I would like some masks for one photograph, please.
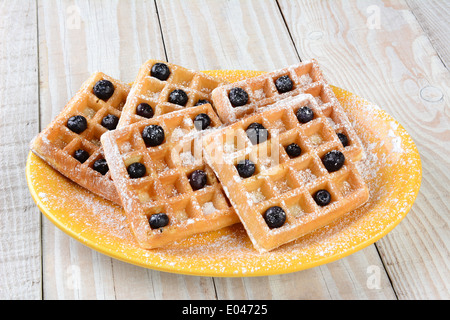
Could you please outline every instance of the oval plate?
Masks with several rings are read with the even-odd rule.
[[[294,272],[331,262],[349,255],[372,244],[392,230],[407,214],[416,199],[420,186],[422,173],[420,157],[416,147],[410,136],[398,122],[375,105],[355,95],[337,87],[332,87],[365,147],[366,156],[358,166],[370,189],[370,198],[367,204],[329,225],[266,254],[260,254],[254,249],[243,228],[240,224],[217,231],[197,235],[160,249],[144,250],[137,245],[129,228],[122,208],[94,195],[63,177],[31,152],[27,160],[26,173],[28,185],[32,196],[38,207],[49,220],[66,233],[92,249],[119,260],[150,269],[190,275],[222,277],[253,276],[264,276]],[[204,72],[232,82],[259,75],[258,71],[219,70]]]

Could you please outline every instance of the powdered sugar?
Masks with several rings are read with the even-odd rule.
[[[312,172],[311,169],[307,168],[307,169],[297,171],[296,173],[300,178],[300,180],[304,182],[306,184],[310,183],[317,179],[317,175],[316,177]]]
[[[191,151],[187,151],[180,153],[180,157],[181,163],[183,166],[189,166],[194,164],[196,159],[195,158]]]
[[[313,81],[313,80],[309,74],[306,74],[302,75],[299,79],[299,84],[304,87],[308,86],[309,85],[314,82]]]
[[[206,203],[202,205],[202,211],[204,215],[209,215],[217,211],[217,210],[214,205],[213,202],[206,202]]]
[[[171,136],[172,141],[179,141],[181,139],[188,133],[187,130],[184,129],[180,127],[178,127],[174,129]]]
[[[398,124],[393,121],[391,121],[390,124],[391,129],[389,129],[387,137],[389,137],[391,138],[392,148],[391,152],[398,153],[403,153],[404,151],[402,147],[402,141],[401,137],[398,136],[393,132],[397,130],[398,126]]]
[[[254,91],[253,92],[254,96],[256,99],[261,100],[266,98],[266,93],[265,95],[264,89],[259,89]]]
[[[49,200],[46,193],[42,192],[39,192],[38,197],[39,195],[40,200],[44,202],[48,202]]]
[[[297,218],[306,213],[303,210],[303,209],[300,204],[295,204],[287,209],[289,210],[289,211],[291,215]]]
[[[252,203],[252,204],[256,204],[261,202],[265,200],[266,200],[266,198],[259,187],[258,189],[248,193],[249,198]]]

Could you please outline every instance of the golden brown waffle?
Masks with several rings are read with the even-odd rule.
[[[148,60],[140,69],[137,77],[133,85],[126,104],[118,127],[122,127],[146,119],[146,118],[137,114],[136,109],[141,103],[145,103],[151,106],[155,117],[175,111],[181,110],[195,106],[199,101],[205,100],[212,104],[211,95],[212,90],[225,83],[223,80],[215,78],[211,76],[173,64],[156,60]],[[156,63],[161,63],[168,67],[170,71],[170,75],[165,81],[152,76],[152,68]],[[178,89],[184,90],[188,97],[188,101],[184,106],[169,102],[170,93]]]
[[[221,186],[212,170],[204,163],[202,155],[202,136],[209,131],[220,126],[221,122],[209,104],[203,105],[163,115],[156,118],[141,121],[105,134],[101,139],[114,181],[118,190],[131,227],[140,245],[147,249],[159,247],[194,234],[215,230],[237,223],[239,220],[224,194]],[[147,127],[157,125],[164,129],[164,140],[161,145],[149,148],[143,138],[143,132]],[[194,191],[189,180],[191,173],[199,169],[207,173],[207,183],[204,188]],[[198,130],[194,124],[197,114],[207,114],[211,120],[210,129]],[[133,179],[127,171],[133,163],[142,163],[146,169],[145,176]],[[154,215],[164,213],[168,218],[168,225],[158,228],[151,228],[149,220]]]
[[[340,217],[365,203],[368,199],[368,189],[353,162],[361,157],[362,148],[354,131],[341,109],[332,107],[320,108],[315,98],[310,95],[300,95],[293,99],[281,101],[277,104],[222,129],[213,132],[204,139],[204,150],[205,160],[214,170],[256,249],[262,252],[269,251],[325,225]],[[345,157],[343,168],[330,174],[322,162],[324,155],[333,150],[341,151]],[[286,214],[286,222],[280,227],[269,227],[264,217],[266,210],[276,206],[281,207]],[[268,140],[254,145],[247,134],[247,129],[252,122],[262,124],[267,130]],[[237,165],[243,160],[251,160],[255,165],[254,175],[243,179],[238,172]],[[307,105],[314,111],[314,120],[302,125],[296,116],[297,110]],[[331,196],[331,203],[323,207],[318,205],[313,198],[316,192],[323,189],[327,190]],[[303,151],[299,157],[292,158],[288,155],[285,148],[292,143],[299,145]],[[350,143],[345,148],[336,134],[343,131],[347,136]]]
[[[212,91],[212,101],[221,120],[226,124],[230,124],[239,120],[261,109],[278,101],[304,93],[309,93],[316,97],[320,103],[335,103],[337,101],[332,91],[329,87],[319,66],[317,60],[312,60],[304,62],[275,71],[251,78],[219,87]],[[246,104],[242,106],[235,106],[230,102],[229,93],[234,88],[241,88],[248,94],[248,100]],[[288,76],[292,83],[292,89],[286,92],[277,90],[276,82],[279,78]]]
[[[31,150],[54,168],[71,180],[96,194],[116,203],[121,204],[109,171],[104,175],[93,169],[94,164],[97,160],[104,159],[103,152],[100,141],[101,135],[109,130],[101,125],[103,118],[108,115],[113,115],[120,118],[121,112],[130,89],[129,86],[102,73],[95,73],[83,84],[81,88],[60,113],[31,143]],[[94,87],[100,80],[109,80],[114,86],[114,94],[106,101],[99,99],[93,92]],[[86,119],[87,129],[78,134],[68,128],[68,120],[74,116],[81,116]],[[83,164],[74,158],[74,153],[81,149],[88,153],[89,157]]]

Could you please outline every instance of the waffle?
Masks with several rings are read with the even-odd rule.
[[[133,85],[126,104],[124,108],[122,117],[119,123],[118,127],[122,127],[148,118],[138,115],[136,111],[137,107],[142,103],[150,105],[154,113],[153,117],[195,106],[199,101],[203,100],[208,101],[211,105],[211,92],[217,87],[224,84],[223,80],[218,79],[200,72],[184,68],[180,66],[156,60],[148,60],[140,69],[137,77]],[[165,81],[152,76],[152,68],[156,63],[161,63],[167,66],[170,71],[170,75]],[[188,97],[188,102],[183,106],[169,102],[170,93],[178,89],[184,90]]]
[[[304,93],[312,94],[317,99],[320,104],[333,103],[337,101],[324,76],[316,60],[315,59],[258,76],[222,86],[212,91],[212,101],[221,120],[226,124],[230,124],[239,120],[261,109],[278,101]],[[235,106],[230,102],[229,93],[234,88],[242,88],[248,95],[248,100],[246,104],[242,106]],[[275,83],[280,77],[288,76],[292,83],[292,89],[286,92],[278,90]]]
[[[198,233],[216,230],[240,222],[228,201],[212,169],[204,163],[202,153],[202,138],[204,134],[220,126],[221,122],[209,104],[199,106],[141,121],[105,134],[101,139],[114,181],[118,190],[131,227],[140,246],[146,249],[156,248]],[[149,148],[143,138],[143,133],[146,127],[156,125],[163,127],[165,138],[161,145]],[[207,174],[207,183],[204,188],[194,191],[189,180],[191,173],[197,170],[201,170]],[[202,113],[209,115],[211,122],[210,128],[200,132],[192,120]],[[139,178],[131,177],[128,170],[135,163],[142,163],[146,169],[145,176]],[[167,216],[169,224],[155,229],[150,224],[152,217],[162,213]]]
[[[368,199],[368,189],[353,162],[361,158],[362,148],[354,131],[341,109],[332,105],[322,108],[311,94],[297,96],[297,98],[285,100],[208,135],[204,140],[204,152],[205,160],[215,172],[222,184],[224,190],[245,228],[256,249],[261,252],[269,251],[306,234],[331,222],[365,203]],[[337,150],[345,154],[345,162],[341,169],[330,174],[321,160],[324,155],[333,150]],[[282,226],[270,227],[264,217],[266,211],[273,207],[283,208],[286,220]],[[249,138],[247,127],[254,123],[262,124],[267,130],[267,141],[261,140],[259,144],[254,144]],[[237,164],[249,159],[255,164],[253,176],[242,178],[237,169]],[[298,110],[304,106],[308,106],[314,111],[314,120],[302,125],[296,116]],[[318,190],[327,190],[331,196],[331,203],[325,206],[319,206],[313,198]],[[302,150],[302,155],[293,158],[288,155],[285,148],[295,142]],[[345,133],[349,141],[348,146],[344,147],[337,133]]]
[[[100,141],[101,135],[109,130],[101,125],[103,118],[108,115],[113,115],[120,118],[121,112],[131,87],[102,73],[95,73],[83,84],[81,88],[60,113],[31,143],[31,150],[63,175],[92,192],[118,204],[120,201],[110,173],[103,174],[93,169],[97,160],[105,159]],[[92,91],[99,80],[109,80],[114,86],[114,94],[106,101],[99,99]],[[68,120],[74,116],[82,116],[86,119],[87,129],[80,134],[76,133],[68,128]],[[74,153],[81,148],[88,153],[88,158],[83,164],[74,158]]]

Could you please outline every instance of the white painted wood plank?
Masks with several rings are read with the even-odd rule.
[[[25,176],[25,165],[28,153],[30,140],[38,133],[38,72],[36,7],[34,1],[0,1],[0,300],[33,300],[41,298],[41,270],[40,215],[29,193]]]

